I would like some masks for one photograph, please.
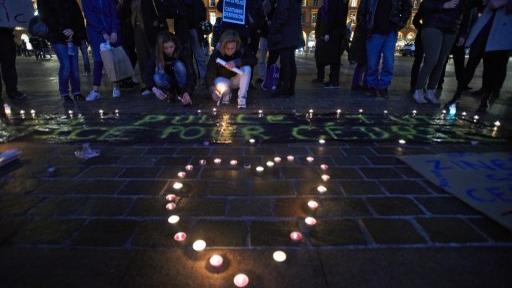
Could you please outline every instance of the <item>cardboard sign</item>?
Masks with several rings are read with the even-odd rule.
[[[462,153],[456,154],[446,154],[426,155],[404,156],[399,158],[432,182],[460,199],[472,207],[478,210],[506,227],[512,231],[512,154],[502,153],[486,153],[482,154]]]
[[[224,0],[223,5],[223,21],[226,22],[244,25],[245,23],[245,12],[246,0]]]
[[[9,28],[18,27],[27,27],[30,20],[34,15],[34,10],[33,6],[32,1],[28,0],[0,0],[0,27],[11,27]]]

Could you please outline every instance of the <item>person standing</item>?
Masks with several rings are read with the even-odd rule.
[[[274,50],[279,53],[280,63],[280,67],[279,84],[277,89],[271,96],[278,97],[282,96],[287,97],[295,95],[295,85],[297,73],[297,69],[295,61],[295,50],[304,46],[304,40],[302,35],[301,18],[301,0],[278,0],[277,5],[272,18],[269,30],[268,38],[269,50]]]
[[[14,38],[14,28],[1,27],[0,31],[0,52],[1,79],[0,80],[0,101],[2,98],[2,79],[5,84],[7,96],[12,100],[17,101],[21,101],[26,99],[25,93],[19,92],[17,86],[17,79],[16,62],[15,64],[16,56],[16,44]]]
[[[206,60],[207,55],[203,43],[204,36],[201,27],[202,22],[206,21],[206,8],[202,0],[184,0],[184,3],[189,22],[188,24],[189,30],[189,39],[198,73],[200,83],[205,83],[207,58]]]
[[[65,101],[73,101],[69,95],[69,89],[71,85],[71,93],[75,100],[84,100],[80,90],[80,82],[78,58],[78,47],[80,47],[82,41],[86,39],[84,20],[79,6],[76,1],[62,0],[38,0],[38,8],[41,19],[48,27],[48,38],[55,52],[60,65],[59,68],[59,93],[61,98]]]
[[[103,63],[101,58],[100,47],[101,43],[108,43],[112,45],[117,45],[119,36],[118,34],[120,29],[115,0],[82,0],[83,11],[87,22],[87,34],[92,49],[94,62],[93,75],[93,88],[86,98],[86,101],[95,101],[101,97],[99,90],[102,78]],[[112,97],[116,98],[122,96],[118,84],[119,83],[113,83]]]
[[[412,4],[410,0],[363,0],[360,5],[362,6],[358,11],[357,17],[365,20],[364,24],[368,34],[367,45],[367,84],[370,93],[375,96],[388,97],[388,88],[392,82],[394,66],[394,55],[398,32],[406,25],[412,10]],[[382,66],[379,70],[381,59],[382,57]]]

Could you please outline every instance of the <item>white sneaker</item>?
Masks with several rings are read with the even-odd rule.
[[[145,90],[141,92],[141,96],[143,97],[147,97],[151,96],[152,93],[153,92],[148,89],[145,89]]]
[[[436,90],[430,90],[430,89],[426,91],[426,95],[425,98],[430,102],[434,104],[438,104],[440,103],[438,99],[437,98],[436,94]]]
[[[91,90],[91,92],[87,95],[86,100],[86,101],[91,102],[96,100],[100,98],[101,98],[100,94],[99,92],[95,90]]]
[[[246,99],[244,98],[240,98],[242,97],[238,98],[238,108],[241,109],[245,109],[247,107],[246,104]]]
[[[114,87],[112,92],[112,96],[113,98],[117,98],[121,96],[121,92],[119,88],[115,87]]]
[[[425,99],[425,94],[423,90],[421,89],[416,89],[413,96],[415,100],[418,104],[425,104],[429,102]]]

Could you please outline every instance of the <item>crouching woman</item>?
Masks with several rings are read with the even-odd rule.
[[[182,60],[180,55],[181,49],[180,45],[175,35],[169,32],[162,32],[158,36],[156,46],[155,59],[150,60],[146,69],[144,79],[146,87],[149,87],[156,97],[162,100],[172,100],[177,97],[185,107],[192,104],[191,95],[194,88],[194,83],[190,68],[185,65],[186,62]]]
[[[209,85],[212,98],[218,103],[228,104],[232,94],[232,89],[238,89],[238,108],[243,109],[247,107],[246,102],[248,90],[251,78],[251,66],[255,65],[257,61],[255,56],[245,52],[240,46],[241,42],[240,38],[235,31],[229,30],[222,34],[220,38],[218,48],[214,51],[209,60],[207,68],[207,84]]]

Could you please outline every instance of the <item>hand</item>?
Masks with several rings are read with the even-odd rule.
[[[329,35],[325,35],[324,37],[324,41],[327,42],[329,41],[330,37]]]
[[[153,86],[152,91],[158,99],[163,100],[167,98],[167,95],[161,90],[156,87],[154,87]]]
[[[106,42],[110,42],[111,38],[110,40],[110,35],[109,35],[106,33],[104,33],[103,36],[103,38]]]
[[[183,105],[191,105],[192,103],[190,96],[188,93],[189,92],[185,92],[181,97],[180,99]]]
[[[229,69],[232,69],[236,66],[231,62],[227,62],[225,66]]]
[[[112,43],[116,43],[118,39],[117,33],[113,32],[112,34],[111,32],[110,38],[110,42]]]
[[[71,38],[73,36],[74,32],[72,29],[66,29],[62,32],[66,37]]]
[[[460,0],[453,0],[446,2],[443,4],[443,8],[446,9],[452,9],[456,7],[458,5],[459,1]]]
[[[456,46],[461,47],[459,46],[463,46],[465,42],[465,38],[463,37],[459,37],[458,42],[457,40]]]

